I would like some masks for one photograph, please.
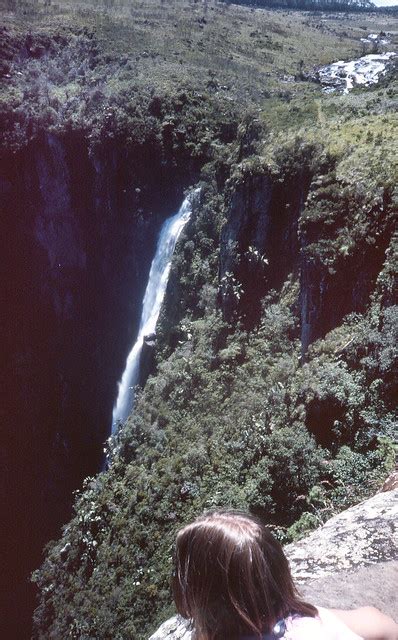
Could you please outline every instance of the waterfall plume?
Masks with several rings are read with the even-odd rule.
[[[125,368],[118,386],[118,393],[112,416],[112,433],[115,433],[120,423],[126,420],[133,407],[134,401],[134,387],[138,384],[140,365],[140,358],[145,336],[155,333],[156,326],[168,281],[173,253],[178,239],[192,212],[192,200],[194,195],[199,190],[195,190],[186,197],[181,206],[178,213],[166,219],[161,229],[154,258],[151,265],[148,281],[143,301],[141,318],[137,338],[131,349],[127,359]]]

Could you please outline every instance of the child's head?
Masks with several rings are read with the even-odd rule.
[[[200,639],[207,640],[226,638],[230,640],[244,634],[259,634],[269,631],[278,619],[294,611],[313,616],[316,610],[310,605],[301,601],[297,594],[292,580],[288,563],[281,546],[267,529],[257,518],[245,513],[234,511],[214,511],[197,518],[193,523],[180,530],[177,536],[174,584],[174,596],[178,612],[183,616],[193,620],[196,632]]]

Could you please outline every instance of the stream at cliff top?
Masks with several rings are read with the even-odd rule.
[[[142,311],[137,339],[128,356],[124,372],[118,386],[118,396],[113,410],[112,421],[112,433],[116,432],[119,424],[125,421],[132,410],[134,402],[134,388],[139,379],[140,358],[145,337],[154,334],[162,303],[164,298],[170,271],[173,253],[178,239],[192,212],[192,199],[197,189],[185,198],[178,213],[166,219],[161,229],[154,258],[151,265],[148,281],[142,305]]]
[[[388,70],[393,64],[393,58],[397,55],[394,51],[378,54],[369,54],[355,60],[346,62],[340,61],[334,63],[320,68],[317,73],[320,82],[324,87],[324,92],[330,92],[338,90],[348,93],[354,87],[360,85],[367,86],[377,83],[381,76],[385,75]]]

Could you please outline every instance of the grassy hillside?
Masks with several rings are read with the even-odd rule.
[[[317,114],[318,108],[313,101],[321,93],[316,85],[298,80],[316,67],[339,58],[352,58],[372,49],[371,45],[360,43],[360,37],[369,32],[392,29],[391,19],[380,15],[351,16],[348,20],[341,15],[257,10],[214,3],[163,2],[152,0],[145,2],[125,2],[81,3],[70,0],[62,3],[6,1],[3,13],[2,62],[1,123],[5,130],[5,146],[21,146],[41,129],[51,130],[80,129],[94,141],[103,133],[121,126],[136,130],[137,118],[143,121],[142,103],[155,96],[162,101],[183,92],[196,92],[196,98],[203,106],[202,118],[206,119],[206,104],[215,102],[221,110],[254,108],[261,113],[278,117],[278,105],[298,98],[301,106],[296,113]]]

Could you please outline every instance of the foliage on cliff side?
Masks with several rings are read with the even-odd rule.
[[[318,242],[310,242],[311,254],[338,281],[342,268],[341,236],[357,244],[365,257],[372,255],[361,244],[361,225],[371,248],[385,225],[390,238],[394,213],[390,196],[380,200],[380,184],[368,185],[367,200],[356,203],[361,194],[360,183],[345,182],[346,198],[333,197],[333,191],[343,189],[336,176],[352,151],[349,146],[339,157],[330,155],[330,149],[295,138],[274,150],[272,166],[259,156],[250,156],[230,169],[228,187],[218,191],[214,173],[205,168],[201,202],[196,205],[192,222],[178,248],[174,268],[180,282],[179,312],[174,318],[176,325],[162,336],[157,373],[149,379],[132,416],[111,444],[111,470],[88,482],[76,501],[76,517],[67,525],[62,540],[49,546],[47,559],[35,578],[43,596],[36,614],[36,638],[69,634],[77,638],[145,638],[158,622],[171,612],[169,585],[173,539],[177,528],[207,508],[220,505],[249,509],[265,518],[284,542],[295,538],[336,512],[373,492],[392,464],[394,453],[388,440],[396,436],[397,308],[393,303],[394,241],[390,244],[384,264],[373,283],[373,291],[362,312],[350,313],[330,332],[312,344],[303,363],[300,340],[300,273],[295,269],[279,291],[270,290],[262,302],[261,316],[255,330],[247,331],[238,304],[233,322],[224,320],[220,303],[221,282],[218,271],[219,239],[233,191],[250,176],[268,173],[276,184],[288,180],[306,164],[313,177],[300,223],[307,243],[310,221]],[[335,236],[324,222],[325,202],[334,203],[329,209]],[[240,283],[235,281],[235,296],[241,295]],[[368,169],[357,166],[357,177]],[[374,220],[373,226],[366,226],[369,216]],[[166,341],[172,330],[172,343]]]

